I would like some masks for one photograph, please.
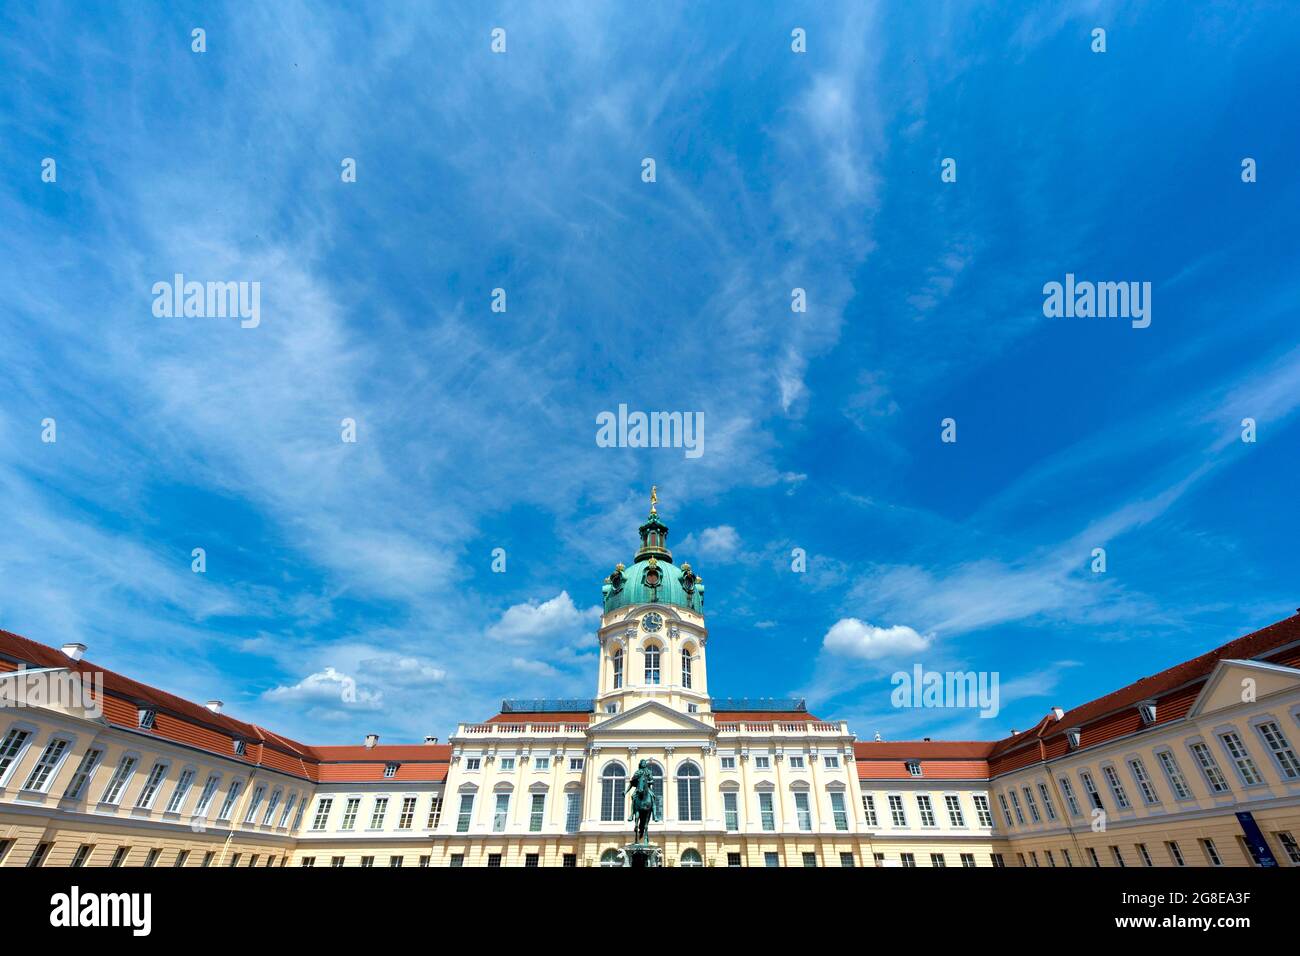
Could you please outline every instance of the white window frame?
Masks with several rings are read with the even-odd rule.
[[[64,734],[51,735],[24,783],[22,789],[30,793],[47,793],[54,780],[73,748],[74,739]],[[58,744],[62,745],[55,753],[50,753]]]
[[[197,768],[191,764],[182,767],[171,795],[164,807],[164,814],[178,815],[197,775]]]
[[[112,806],[119,806],[133,777],[139,767],[140,757],[139,752],[129,751],[122,754],[99,800],[99,805]]]

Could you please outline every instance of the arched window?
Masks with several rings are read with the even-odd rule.
[[[651,643],[645,647],[645,683],[655,685],[660,684],[660,649],[658,645]]]
[[[682,652],[682,686],[687,689],[692,688],[692,655],[689,647],[683,647]]]
[[[608,849],[602,853],[599,864],[603,867],[617,867],[622,866],[622,861],[618,849]]]
[[[615,650],[613,656],[613,689],[620,689],[623,685],[623,652],[621,647]]]
[[[652,786],[662,808],[666,806],[664,799],[664,772],[662,767],[658,763],[651,761],[649,765],[652,775]]]
[[[702,858],[699,852],[692,847],[683,851],[680,862],[682,867],[699,867],[703,866]]]
[[[677,787],[678,819],[682,821],[700,821],[702,817],[701,782],[700,771],[695,764],[686,762],[677,770]]]
[[[626,772],[621,764],[615,762],[606,766],[602,773],[601,820],[605,822],[614,822],[621,821],[626,787]]]

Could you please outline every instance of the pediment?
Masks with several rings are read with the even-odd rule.
[[[1262,700],[1271,695],[1300,688],[1300,669],[1254,661],[1226,659],[1217,664],[1189,712],[1189,717],[1201,716],[1238,706],[1252,700]]]
[[[662,734],[676,736],[684,734],[710,736],[714,734],[714,728],[691,715],[674,709],[654,700],[641,703],[592,727],[589,733],[594,738],[605,736],[634,735],[638,736]]]

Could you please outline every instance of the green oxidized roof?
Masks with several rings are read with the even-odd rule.
[[[641,545],[634,564],[626,569],[620,564],[602,585],[605,612],[624,606],[652,603],[674,605],[702,613],[704,586],[702,580],[695,575],[688,562],[679,567],[672,563],[672,556],[667,547],[668,528],[656,513],[652,498],[652,509],[646,522],[639,527]]]

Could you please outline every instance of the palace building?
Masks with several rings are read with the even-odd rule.
[[[1300,615],[1293,616],[1070,710],[1054,709],[1030,729],[997,742],[858,741],[844,721],[820,719],[799,700],[733,700],[710,695],[704,582],[689,563],[675,564],[654,499],[631,566],[618,565],[604,582],[594,697],[575,700],[506,700],[494,717],[459,725],[445,744],[431,737],[419,744],[306,745],[224,713],[219,701],[197,704],[89,663],[79,643],[58,649],[0,630],[0,866],[464,866],[571,867],[623,865],[620,848],[632,840],[627,789],[630,773],[647,760],[664,814],[649,830],[669,866],[1300,866]],[[90,695],[50,692],[70,685],[93,690]]]

